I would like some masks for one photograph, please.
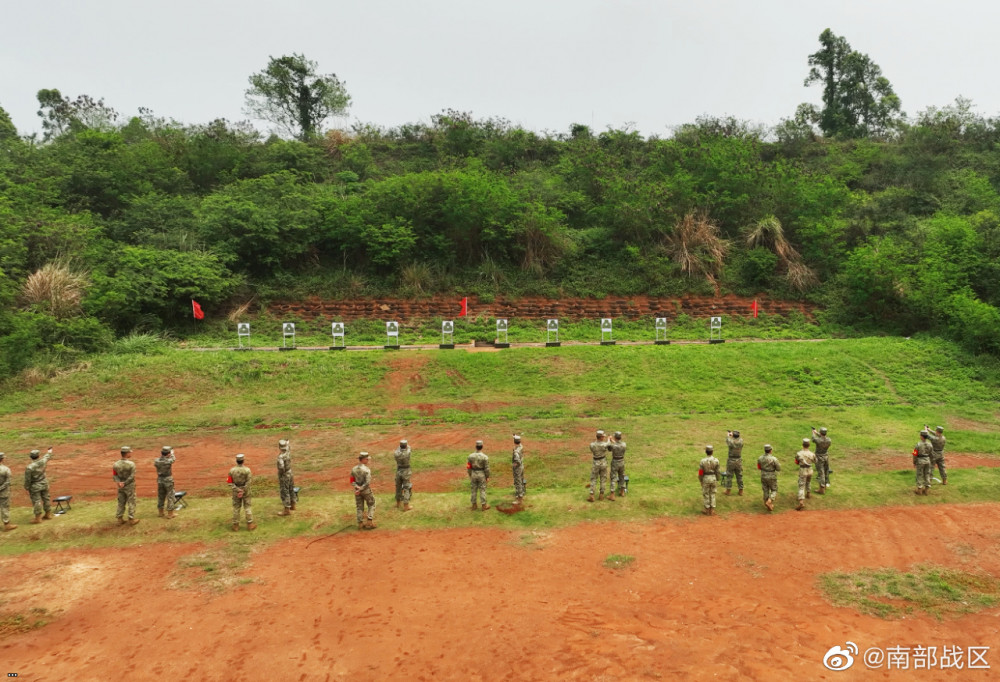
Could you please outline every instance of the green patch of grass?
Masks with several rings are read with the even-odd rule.
[[[603,562],[604,567],[611,569],[618,570],[624,569],[632,566],[635,560],[635,557],[630,555],[612,554],[607,556]]]
[[[31,631],[45,626],[48,622],[46,618],[48,614],[47,610],[43,608],[32,608],[29,613],[0,613],[0,639],[12,635]]]
[[[852,607],[863,613],[887,619],[898,619],[919,610],[939,619],[959,616],[995,606],[1000,602],[1000,585],[994,577],[983,573],[973,573],[926,564],[916,566],[906,572],[891,568],[879,569],[864,569],[851,573],[834,572],[820,576],[820,588],[834,605]]]
[[[237,539],[218,543],[200,551],[180,558],[170,582],[171,587],[175,589],[198,589],[218,593],[225,591],[236,585],[248,584],[254,580],[239,575],[249,566],[251,553],[254,548],[254,540],[246,541],[238,537]]]

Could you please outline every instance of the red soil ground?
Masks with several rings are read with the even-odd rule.
[[[586,524],[554,531],[471,529],[420,532],[348,531],[316,541],[302,538],[281,542],[256,555],[242,577],[253,580],[218,594],[175,588],[177,560],[202,548],[162,544],[123,550],[44,552],[0,560],[4,602],[54,611],[54,620],[35,632],[8,636],[2,643],[3,667],[23,679],[372,680],[571,680],[710,679],[715,680],[990,679],[993,671],[867,671],[859,657],[847,673],[828,672],[821,663],[826,650],[851,640],[860,647],[987,646],[994,671],[1000,664],[1000,608],[941,622],[923,614],[892,622],[829,605],[817,590],[817,577],[827,571],[889,566],[904,569],[924,561],[1000,575],[1000,532],[990,520],[1000,515],[1000,505],[942,505],[915,512],[912,508],[806,513],[785,512],[766,517],[738,515],[626,525]],[[635,556],[632,567],[615,571],[602,565],[610,553]]]

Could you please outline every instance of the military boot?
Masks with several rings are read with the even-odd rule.
[[[33,524],[40,524],[42,516],[40,514],[36,514],[31,522]]]
[[[708,508],[704,508],[702,511],[703,514],[707,516],[711,515],[710,514],[710,509]]]
[[[724,492],[725,495],[728,496],[731,494],[731,490],[728,488],[726,488]]]
[[[603,501],[605,496],[604,497],[604,493],[600,493],[598,499],[599,501]]]
[[[471,506],[471,510],[474,511],[478,510],[478,507],[476,503],[473,503]]]
[[[247,529],[249,531],[251,531],[256,530],[257,526],[258,525],[254,522],[248,522]]]
[[[594,502],[594,497],[591,493],[587,499],[588,502]]]
[[[232,523],[231,530],[234,531],[238,531],[240,527],[238,523],[234,523],[233,525]]]
[[[398,500],[396,502],[396,509],[400,511],[401,507],[402,502]]]
[[[119,525],[124,525],[127,523],[126,519],[122,518],[118,518],[118,521]]]
[[[368,526],[367,526],[369,530],[372,530],[377,528],[377,523],[373,520],[368,521]]]
[[[290,505],[290,508],[293,512],[296,508],[296,502],[294,501],[292,501]]]
[[[796,509],[798,511],[804,510],[805,508],[804,500],[799,500],[797,504]]]
[[[163,509],[159,509],[158,512],[158,516],[162,518],[165,517],[165,513]]]
[[[165,518],[168,520],[173,519],[177,516],[175,514],[172,510],[171,512],[169,512]]]
[[[405,503],[402,509],[403,513],[404,512],[412,510],[412,506],[407,502],[408,503]]]
[[[613,492],[611,492],[608,497],[608,501],[615,501],[615,493]]]
[[[773,511],[774,508],[772,500],[769,499],[764,502],[765,506],[769,511]]]
[[[50,520],[54,518],[51,512],[52,511],[47,511],[42,518],[44,519],[42,520]]]
[[[283,508],[283,510],[276,515],[281,516],[289,516],[291,515],[291,511],[287,508]]]
[[[825,487],[821,485],[819,488],[818,487],[817,494],[821,495],[825,494]]]
[[[5,523],[3,527],[4,532],[5,531],[10,531],[16,529],[18,526],[14,524],[9,523]]]
[[[484,503],[482,506],[482,511],[485,511],[490,509],[490,507],[489,505]]]
[[[741,496],[743,495],[743,490],[741,487],[738,491],[738,495]]]
[[[914,492],[915,492],[915,495],[921,495],[922,493],[922,489],[919,487],[917,487]]]
[[[130,518],[132,519],[129,519],[128,523],[133,526],[137,525],[140,521],[140,520],[135,518]]]
[[[929,487],[925,487],[922,494],[926,497],[929,493]]]
[[[807,499],[811,499],[811,491],[808,487],[805,492],[805,498]]]

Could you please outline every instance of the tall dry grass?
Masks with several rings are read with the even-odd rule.
[[[806,265],[798,252],[785,237],[782,225],[774,215],[763,218],[755,225],[747,230],[744,235],[748,248],[762,247],[771,250],[778,257],[780,267],[785,270],[785,279],[791,287],[799,291],[804,291],[818,284],[818,278],[813,270]]]
[[[729,242],[721,237],[719,227],[704,213],[689,213],[683,217],[663,239],[662,244],[668,256],[679,266],[680,270],[690,277],[702,277],[714,284],[721,270],[730,247]]]
[[[35,306],[46,309],[57,318],[69,317],[78,312],[87,286],[87,278],[85,274],[73,271],[67,263],[55,261],[47,264],[29,276],[22,287],[21,294],[22,299],[27,306]]]

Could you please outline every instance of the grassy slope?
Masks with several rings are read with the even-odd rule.
[[[500,352],[196,353],[174,351],[152,356],[102,356],[87,368],[0,398],[0,440],[9,454],[52,442],[68,452],[105,437],[152,449],[167,439],[183,448],[185,438],[209,431],[219,438],[246,438],[259,425],[281,425],[295,437],[297,470],[339,469],[367,442],[409,432],[418,470],[461,471],[468,449],[420,447],[420,435],[456,429],[486,438],[494,463],[494,501],[509,495],[508,439],[511,430],[525,433],[530,511],[512,516],[468,514],[459,478],[454,494],[418,495],[418,511],[403,516],[390,511],[391,471],[384,456],[378,468],[384,529],[475,524],[527,529],[599,518],[639,519],[662,514],[695,514],[701,501],[695,471],[702,444],[712,441],[724,460],[725,429],[738,428],[744,433],[749,498],[719,505],[758,513],[759,486],[752,466],[764,442],[771,442],[786,467],[779,484],[781,507],[791,507],[795,488],[791,458],[810,426],[828,426],[833,440],[834,494],[812,500],[816,509],[993,500],[1000,483],[1000,468],[954,470],[949,488],[935,488],[931,498],[914,498],[909,451],[923,422],[946,425],[950,451],[998,456],[1000,370],[995,363],[973,360],[946,342],[895,339],[861,339],[782,344],[728,344],[717,346],[523,348]],[[210,540],[223,536],[229,503],[222,497],[201,500],[174,526],[152,519],[126,535],[107,525],[109,503],[82,503],[56,523],[6,536],[0,554],[38,549],[37,537],[52,546],[115,545],[164,540]],[[627,435],[632,496],[613,506],[582,504],[584,481],[590,476],[586,445],[594,428],[621,429]],[[289,524],[266,520],[258,534],[261,541],[296,533],[330,532],[353,520],[353,499],[318,485],[308,489],[304,513]],[[77,422],[66,422],[38,410],[87,415]],[[263,481],[259,495],[274,497],[273,482]],[[256,432],[270,447],[275,432]]]

